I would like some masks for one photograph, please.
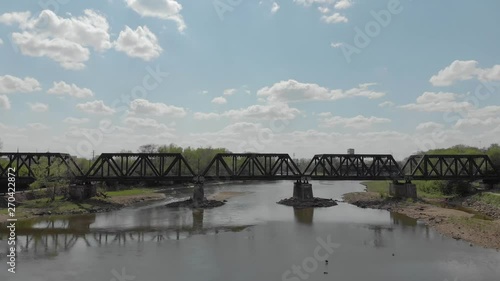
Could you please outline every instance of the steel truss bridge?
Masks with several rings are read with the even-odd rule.
[[[37,178],[42,176],[51,179],[65,178],[77,182],[110,181],[145,181],[160,182],[165,181],[186,182],[209,181],[250,180],[405,180],[463,180],[472,181],[479,180],[495,182],[500,181],[500,172],[494,165],[487,155],[412,155],[404,162],[398,162],[390,154],[316,154],[302,170],[288,154],[262,153],[230,153],[216,154],[205,168],[195,172],[183,155],[179,153],[103,153],[92,163],[78,164],[75,157],[61,153],[11,153],[1,152],[0,157],[0,183],[8,180],[9,168],[15,168],[18,181],[32,182]]]

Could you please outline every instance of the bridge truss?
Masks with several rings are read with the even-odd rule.
[[[86,173],[80,179],[86,181],[98,181],[102,180],[115,181],[140,181],[144,180],[151,181],[190,181],[196,175],[181,153],[105,153],[100,155]]]
[[[312,179],[335,180],[379,180],[398,179],[402,178],[400,166],[392,155],[374,154],[360,155],[362,154],[323,154],[319,155],[315,155],[306,168],[304,174]]]
[[[408,159],[403,167],[402,172],[405,176],[411,179],[419,180],[479,180],[498,179],[500,178],[500,174],[490,159],[487,155],[413,155]]]
[[[299,168],[288,154],[241,154],[223,153],[215,156],[200,176],[206,179],[223,180],[246,180],[250,179],[259,180],[300,179],[302,174]]]

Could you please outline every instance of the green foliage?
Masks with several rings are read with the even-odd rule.
[[[498,193],[484,192],[482,193],[481,193],[474,195],[474,198],[485,203],[495,206],[500,208],[500,194]]]

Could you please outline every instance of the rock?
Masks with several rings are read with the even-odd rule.
[[[283,199],[276,203],[288,206],[292,206],[296,208],[303,208],[322,207],[329,207],[338,205],[339,204],[332,199],[314,198],[306,200],[301,200],[297,198],[294,197],[286,199]]]
[[[189,200],[175,202],[167,204],[166,207],[171,208],[185,207],[188,208],[195,208],[208,209],[217,207],[221,206],[225,204],[225,202],[214,200],[208,200],[204,199],[202,202],[198,202],[197,204],[194,203],[192,199],[187,199]]]

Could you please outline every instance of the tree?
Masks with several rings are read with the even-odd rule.
[[[158,152],[158,145],[156,144],[147,144],[140,146],[138,150],[139,153],[154,153]]]

